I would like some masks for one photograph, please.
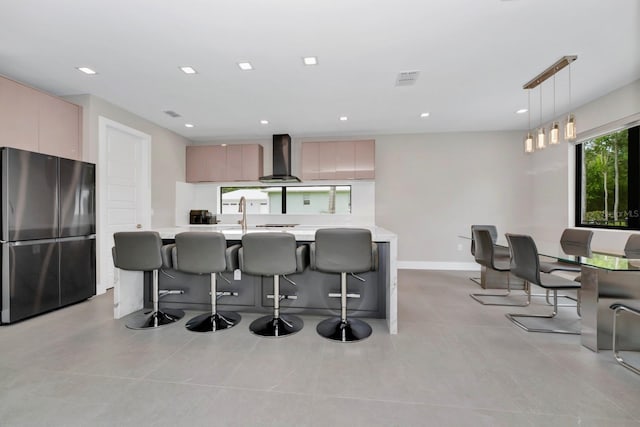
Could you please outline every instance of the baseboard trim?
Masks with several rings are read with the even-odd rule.
[[[417,261],[398,261],[397,264],[398,269],[430,270],[449,270],[472,271],[480,271],[480,265],[474,262],[439,262]]]

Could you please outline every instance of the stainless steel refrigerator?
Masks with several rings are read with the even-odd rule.
[[[4,325],[83,300],[95,295],[95,165],[38,153],[3,147],[1,153],[0,171],[2,206],[0,211],[2,231],[1,237],[2,253],[0,268],[2,284],[0,320]]]

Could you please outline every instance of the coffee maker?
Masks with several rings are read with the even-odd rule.
[[[207,210],[190,210],[190,224],[216,224],[216,217],[212,213]]]

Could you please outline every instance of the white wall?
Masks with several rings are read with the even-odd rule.
[[[259,216],[250,218],[250,223],[282,222],[315,224],[360,225],[376,224],[398,234],[400,266],[415,268],[477,268],[469,251],[469,242],[457,236],[470,234],[470,225],[476,223],[497,224],[500,233],[523,230],[529,223],[531,177],[529,173],[531,158],[522,152],[522,135],[518,132],[480,132],[470,133],[379,135],[363,135],[348,139],[376,139],[376,182],[349,183],[353,186],[353,213],[350,217],[337,215],[269,217]],[[177,183],[178,200],[194,204],[177,207],[176,219],[188,222],[188,210],[192,208],[212,209],[213,201],[199,200],[195,189],[189,189],[189,184]],[[292,144],[293,174],[299,174],[301,143],[305,141],[347,139],[338,137],[294,138]],[[265,174],[269,174],[271,169],[271,140],[255,140],[251,141],[216,141],[207,143],[259,143],[264,146]],[[225,215],[223,222],[235,223],[240,215]],[[202,194],[213,194],[208,186]],[[212,184],[193,184],[197,186],[207,186]]]
[[[574,226],[574,188],[575,182],[574,145],[562,143],[560,147],[549,147],[542,151],[531,154],[532,168],[532,232],[535,236],[545,240],[557,240],[564,228]],[[578,129],[578,141],[585,135],[591,133],[595,129],[629,116],[640,113],[640,79],[632,83],[578,108],[575,112]],[[607,250],[621,250],[630,232],[615,230],[602,230],[594,229],[593,248]]]
[[[191,143],[185,138],[92,95],[78,95],[65,98],[70,101],[83,106],[83,160],[90,162],[97,163],[98,159],[98,117],[102,116],[136,129],[151,136],[151,146],[152,218],[152,227],[169,227],[174,225],[176,220],[175,215],[176,198],[175,185],[176,181],[183,181],[185,176],[185,147]]]
[[[376,224],[398,234],[398,257],[401,267],[422,268],[475,268],[469,249],[469,242],[458,237],[460,235],[470,236],[470,225],[484,223],[497,225],[499,232],[518,231],[529,219],[530,199],[530,177],[527,172],[531,159],[523,154],[520,133],[510,132],[479,132],[475,133],[458,133],[376,136]]]

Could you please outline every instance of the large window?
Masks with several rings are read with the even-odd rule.
[[[576,146],[576,222],[578,226],[623,229],[640,229],[640,125],[617,131],[584,141]]]
[[[220,203],[221,209],[220,213],[238,213],[240,198],[244,196],[247,203],[247,213],[274,214],[351,214],[351,185],[327,185],[317,186],[283,186],[255,187],[222,187],[220,193],[221,198]]]

